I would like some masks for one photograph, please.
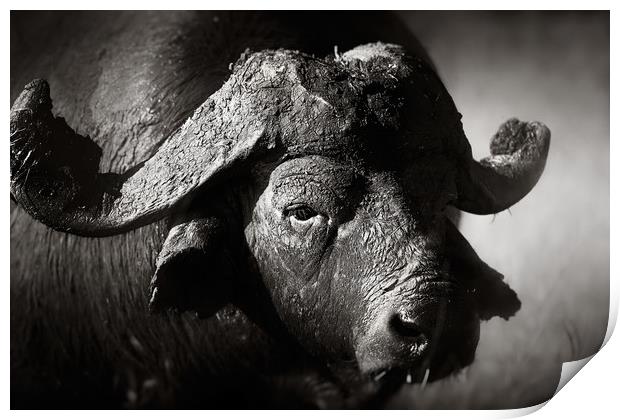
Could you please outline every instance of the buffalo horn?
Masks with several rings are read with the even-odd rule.
[[[550,142],[550,131],[544,124],[537,122],[521,122],[516,119],[510,119],[502,125],[490,142],[491,155],[479,161],[472,159],[470,151],[460,175],[457,179],[458,198],[454,205],[461,210],[476,214],[493,214],[503,211],[518,202],[534,187],[544,170]]]
[[[250,155],[264,135],[264,121],[254,118],[253,104],[247,100],[234,74],[222,87],[204,102],[184,124],[169,137],[152,157],[124,174],[105,174],[98,171],[101,150],[90,138],[79,135],[67,125],[64,119],[53,115],[48,83],[43,80],[35,80],[27,85],[14,103],[10,110],[11,170],[11,196],[33,217],[56,230],[86,236],[106,236],[121,233],[155,221],[165,216],[173,206],[208,180]]]

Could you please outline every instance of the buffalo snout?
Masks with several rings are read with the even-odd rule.
[[[356,344],[356,357],[361,373],[374,380],[382,380],[389,372],[391,377],[399,376],[402,381],[413,382],[423,382],[445,376],[471,363],[478,340],[479,324],[475,313],[464,305],[458,303],[468,299],[461,292],[455,292],[439,297],[433,296],[433,292],[428,289],[412,299],[389,303],[379,310],[377,316],[370,322],[366,333],[362,333]]]

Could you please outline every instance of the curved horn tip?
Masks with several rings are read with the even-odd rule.
[[[514,118],[503,123],[491,140],[490,145],[491,155],[478,162],[471,158],[467,173],[459,181],[459,198],[455,204],[458,209],[471,213],[483,215],[498,213],[512,206],[526,196],[536,184],[541,176],[545,166],[550,143],[550,130],[541,122],[522,122]]]
[[[51,106],[50,89],[48,82],[43,79],[34,79],[26,85],[15,101],[12,107],[12,112],[30,109],[43,105]]]
[[[498,155],[513,155],[519,152],[529,154],[534,153],[537,158],[545,157],[548,151],[550,139],[550,131],[546,125],[537,121],[529,122],[523,122],[513,118],[503,123],[491,140],[490,147],[491,157]]]
[[[47,90],[49,93],[49,86],[48,82],[44,79],[40,78],[35,78],[24,87],[25,90],[33,90],[40,89]]]

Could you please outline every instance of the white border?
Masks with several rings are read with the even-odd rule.
[[[514,417],[535,412],[534,417],[542,419],[559,417],[565,419],[590,417],[595,418],[609,418],[618,416],[616,380],[619,376],[620,339],[611,335],[616,322],[618,310],[618,266],[612,256],[619,255],[617,241],[618,225],[611,217],[611,241],[610,248],[611,262],[610,318],[603,351],[597,353],[579,374],[578,379],[570,381],[559,393],[546,404],[535,407],[517,410],[491,411],[393,411],[380,414],[397,417],[436,418],[499,418]],[[460,2],[454,1],[414,2],[385,0],[380,2],[317,0],[310,2],[293,2],[284,0],[256,1],[233,0],[213,2],[179,0],[174,2],[154,1],[129,1],[110,0],[103,2],[56,1],[52,4],[48,1],[9,1],[8,6],[13,9],[78,9],[246,9],[431,9],[488,9],[544,9],[551,10],[574,9],[596,9],[611,10],[611,100],[610,115],[617,115],[618,86],[614,81],[615,73],[618,69],[616,47],[618,43],[617,17],[611,1],[591,1],[579,3],[574,1],[553,2],[522,0],[517,2],[475,1]],[[1,397],[4,408],[9,409],[9,304],[9,244],[8,205],[4,205],[5,223],[0,234],[3,239],[1,256],[6,290],[3,296],[5,310],[2,325],[3,376]],[[616,191],[610,198],[610,215],[620,214],[617,193],[618,168],[613,164],[618,162],[618,125],[612,118],[610,153],[611,191]],[[255,416],[268,418],[298,416],[302,418],[316,415],[308,412],[215,412],[185,411],[182,415],[189,418]],[[45,412],[46,417],[81,417],[85,415],[101,418],[110,414],[93,411],[85,413],[77,411],[63,412]],[[8,9],[2,17],[3,29],[2,57],[9,58],[9,14]],[[326,412],[317,415],[355,418],[377,416],[372,411],[360,412]],[[144,416],[166,418],[172,413],[165,411],[145,412],[118,412],[120,416]],[[9,66],[5,64],[2,68],[4,82],[1,87],[5,98],[9,98]],[[1,149],[0,170],[8,177],[8,146]],[[17,418],[36,416],[40,413],[11,411],[10,415]],[[8,117],[5,121],[5,133],[9,132]],[[8,181],[6,187],[5,197],[8,197]]]

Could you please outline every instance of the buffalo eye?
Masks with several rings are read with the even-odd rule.
[[[305,235],[309,233],[312,228],[323,224],[327,219],[324,215],[306,205],[293,205],[284,210],[284,215],[288,220],[291,228],[300,235]]]
[[[318,212],[311,208],[305,205],[298,205],[296,206],[292,206],[287,209],[286,214],[288,217],[293,218],[297,220],[302,222],[307,221],[318,215]]]

